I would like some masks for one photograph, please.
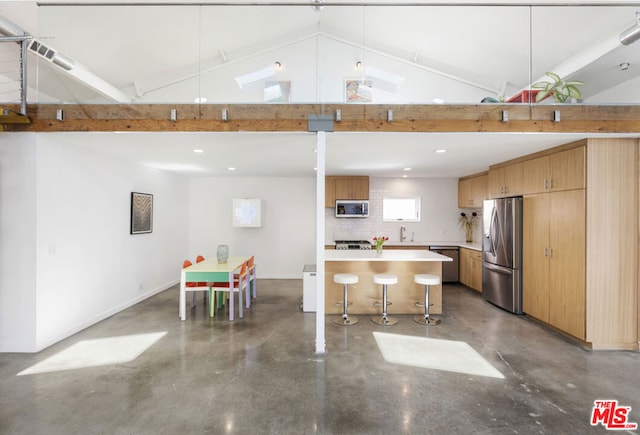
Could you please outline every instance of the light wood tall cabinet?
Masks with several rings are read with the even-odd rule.
[[[539,155],[525,165],[528,179],[538,172],[543,175],[534,185],[540,186],[540,179],[556,177],[553,186],[548,180],[547,191],[525,194],[523,204],[523,312],[581,340],[595,349],[637,349],[640,330],[638,276],[638,185],[639,147],[637,139],[588,139],[559,149],[557,154]]]
[[[614,349],[637,349],[640,331],[638,277],[639,262],[638,251],[638,188],[639,176],[638,167],[639,155],[637,139],[590,139],[586,149],[587,173],[587,254],[586,291],[587,305],[586,309],[587,323],[586,340],[593,344],[593,348]]]
[[[523,211],[523,311],[581,340],[585,340],[585,252],[585,191],[582,189],[569,191],[528,195],[524,197]]]
[[[523,191],[523,172],[524,168],[522,162],[519,162],[506,165],[498,165],[490,167],[488,175],[488,189],[490,198],[498,198],[522,195]]]
[[[487,187],[488,177],[487,173],[486,173],[460,178],[458,182],[458,208],[481,208],[484,200],[487,199]]]
[[[339,199],[342,200],[369,200],[369,176],[325,176],[325,207],[331,208],[335,206],[335,201]]]

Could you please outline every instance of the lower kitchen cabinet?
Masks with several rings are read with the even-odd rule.
[[[473,289],[482,292],[482,252],[465,248],[460,248],[459,253],[460,260],[459,263],[460,270],[459,271],[459,282]]]

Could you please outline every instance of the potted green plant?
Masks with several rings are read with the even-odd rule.
[[[581,81],[566,81],[554,72],[546,72],[545,75],[549,77],[552,81],[547,81],[547,80],[534,83],[531,87],[534,89],[539,89],[536,95],[536,102],[539,102],[551,95],[557,103],[565,103],[570,98],[579,99],[583,97],[578,86],[585,84]]]

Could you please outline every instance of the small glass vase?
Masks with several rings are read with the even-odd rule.
[[[381,244],[376,244],[376,252],[379,257],[382,253],[383,249],[383,245]]]
[[[466,242],[470,243],[473,242],[473,228],[470,226],[466,226]]]
[[[227,262],[229,255],[229,246],[227,245],[218,245],[217,250],[217,262],[223,264],[227,263]]]

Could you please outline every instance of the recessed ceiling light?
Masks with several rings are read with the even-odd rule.
[[[433,103],[438,104],[444,104],[444,100],[440,98],[434,98],[433,101]]]
[[[193,152],[196,153],[204,153],[204,150],[202,149],[193,149]]]
[[[237,169],[234,167],[228,167],[227,170],[230,171],[234,171]]]
[[[403,171],[410,171],[413,169],[409,167],[405,167],[404,169],[403,167]]]
[[[408,178],[408,174],[407,176],[406,174],[401,177],[403,178]]]
[[[448,151],[445,149],[438,149],[434,151],[436,152],[434,153],[441,153],[439,154],[445,153]]]
[[[207,102],[207,98],[205,97],[198,97],[194,99],[194,102],[198,104],[206,103]]]

